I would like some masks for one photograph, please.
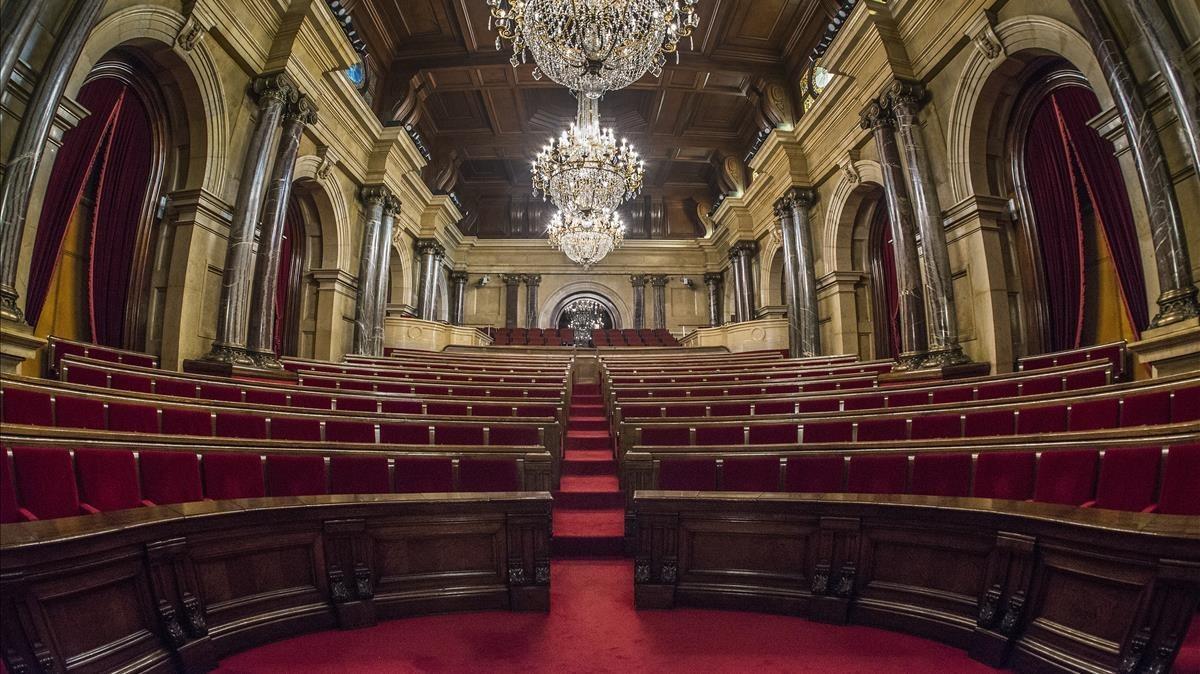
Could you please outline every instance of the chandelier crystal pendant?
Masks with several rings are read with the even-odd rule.
[[[550,244],[562,251],[572,260],[587,269],[604,258],[624,240],[624,226],[616,212],[604,211],[586,216],[571,211],[559,211],[552,219],[547,229]]]
[[[489,25],[497,30],[496,48],[501,50],[503,42],[511,42],[513,51],[510,61],[514,68],[527,61],[527,53],[531,54],[536,64],[534,78],[545,75],[555,82],[591,98],[598,98],[605,92],[621,89],[638,80],[647,72],[659,77],[668,55],[674,54],[678,63],[678,41],[689,36],[700,23],[695,6],[698,0],[487,0],[490,10]]]
[[[636,151],[623,140],[618,144],[613,131],[599,127],[598,100],[580,96],[576,122],[557,139],[551,140],[535,158],[532,168],[533,192],[551,200],[559,209],[589,217],[594,213],[615,211],[624,201],[637,195],[641,190],[644,174],[644,164]]]

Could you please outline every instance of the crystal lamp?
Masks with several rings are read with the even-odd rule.
[[[615,211],[625,200],[633,197],[641,190],[644,173],[644,162],[638,158],[638,153],[623,140],[618,144],[612,130],[599,127],[598,100],[580,96],[576,122],[557,139],[552,139],[535,158],[532,169],[533,192],[549,198],[559,209],[589,217],[594,213]]]
[[[593,215],[585,216],[571,211],[559,211],[552,219],[547,229],[550,244],[561,250],[572,260],[587,269],[608,255],[624,239],[624,226],[616,212],[604,211]]]
[[[658,78],[669,54],[678,55],[678,41],[690,36],[700,22],[695,7],[697,0],[487,0],[490,10],[489,24],[497,30],[496,49],[500,50],[504,41],[512,42],[513,52],[510,63],[515,67],[526,61],[529,52],[536,63],[534,78],[544,74],[554,82],[590,97],[597,98],[605,92],[621,89],[638,80],[648,71]]]

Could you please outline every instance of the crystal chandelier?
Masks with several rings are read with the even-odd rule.
[[[624,226],[616,212],[606,211],[588,216],[569,211],[559,211],[552,219],[547,229],[550,244],[562,251],[573,261],[581,265],[586,269],[607,256],[624,239]]]
[[[576,122],[557,139],[552,139],[535,158],[532,169],[533,193],[548,197],[559,209],[587,216],[605,211],[614,211],[626,200],[636,195],[641,189],[644,173],[644,165],[637,152],[623,140],[618,145],[612,130],[599,128],[598,100],[580,96]]]
[[[674,54],[678,62],[678,42],[691,34],[700,21],[695,9],[697,0],[486,0],[490,8],[489,28],[493,25],[497,31],[496,48],[500,50],[503,41],[512,42],[513,54],[509,62],[515,67],[526,61],[526,50],[531,53],[536,64],[533,77],[540,78],[543,73],[556,83],[595,99],[605,92],[621,89],[638,80],[648,71],[658,78],[669,54]]]

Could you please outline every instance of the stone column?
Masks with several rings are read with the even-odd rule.
[[[61,98],[72,70],[105,0],[78,0],[71,8],[31,95],[11,146],[0,192],[0,317],[15,322],[23,321],[24,315],[18,304],[19,295],[16,290],[17,267],[31,190]]]
[[[730,271],[733,278],[733,299],[734,303],[733,312],[733,323],[739,323],[745,321],[745,317],[744,294],[742,290],[744,283],[742,268],[739,262],[742,253],[740,249],[735,246],[729,249]]]
[[[734,271],[735,293],[735,314],[736,322],[754,321],[756,308],[755,304],[752,265],[753,256],[757,251],[757,243],[753,241],[742,241],[733,245],[730,250],[730,260]]]
[[[719,272],[710,272],[704,274],[704,283],[706,284],[708,292],[708,304],[710,316],[710,327],[720,327],[723,323],[723,274]]]
[[[363,187],[360,193],[360,200],[363,206],[363,230],[361,242],[352,352],[359,355],[374,355],[373,340],[376,318],[379,314],[377,305],[379,297],[376,289],[382,281],[379,267],[382,219],[386,201],[393,198],[389,189],[381,185]]]
[[[938,367],[969,362],[958,341],[957,316],[943,216],[922,129],[916,117],[925,93],[923,86],[916,82],[896,81],[886,94],[896,117],[897,129],[908,172],[908,179],[919,236],[929,324],[929,354],[923,361],[923,366]]]
[[[417,312],[419,318],[430,321],[435,320],[434,309],[438,283],[440,262],[444,255],[444,249],[436,240],[428,239],[423,239],[417,241],[416,248],[420,260],[421,272],[419,287]]]
[[[464,271],[455,271],[450,274],[451,290],[451,300],[450,323],[454,325],[463,325],[465,321],[465,297],[466,287],[469,277],[468,273]]]
[[[370,338],[370,347],[373,355],[383,355],[383,348],[388,291],[391,284],[390,267],[395,231],[395,220],[401,210],[401,203],[398,197],[390,195],[384,199],[380,224],[377,231],[378,242],[375,246],[377,255],[377,281],[372,287],[376,296],[373,300],[372,330]]]
[[[520,275],[512,274],[506,274],[501,276],[506,288],[505,297],[505,327],[510,329],[518,327],[518,307],[519,299],[518,292],[521,279]]]
[[[1096,55],[1122,118],[1148,210],[1160,286],[1159,311],[1151,322],[1151,327],[1158,327],[1200,315],[1187,241],[1170,171],[1151,115],[1147,109],[1131,69],[1103,12],[1094,0],[1070,0]],[[1146,38],[1157,68],[1171,97],[1195,171],[1200,172],[1200,96],[1194,74],[1157,0],[1124,0]]]
[[[210,351],[205,357],[206,361],[242,365],[255,365],[247,350],[247,339],[256,229],[269,177],[268,173],[275,145],[274,134],[284,107],[298,99],[291,78],[282,72],[256,78],[251,87],[259,102],[258,118],[246,151],[233,218],[230,225],[217,324],[217,334]]]
[[[639,274],[630,276],[630,281],[633,288],[634,300],[634,304],[633,329],[640,330],[644,328],[645,320],[645,285],[647,281],[647,276]]]
[[[895,258],[900,319],[901,353],[897,354],[898,370],[917,369],[927,354],[926,313],[915,224],[895,136],[895,120],[890,111],[878,102],[872,102],[861,114],[861,128],[872,130],[883,175],[883,183]]]
[[[794,358],[815,356],[820,354],[819,317],[810,224],[810,210],[816,201],[816,193],[810,188],[793,188],[775,203],[775,215],[780,225],[786,280],[789,333],[789,355]]]
[[[538,289],[542,278],[540,274],[531,274],[529,275],[524,275],[523,279],[526,286],[526,301],[525,322],[528,329],[538,328]]]
[[[656,275],[651,277],[651,283],[653,287],[654,313],[654,329],[666,329],[666,287],[669,281],[669,277],[665,275]]]
[[[276,318],[276,298],[281,246],[300,138],[306,125],[316,123],[318,110],[307,96],[300,96],[295,104],[288,107],[284,114],[283,132],[273,165],[271,182],[263,208],[258,250],[256,254],[249,319],[249,336],[247,348],[250,355],[261,368],[283,369],[273,347]]]
[[[4,92],[20,55],[36,21],[39,3],[32,0],[10,0],[0,12],[0,95]]]

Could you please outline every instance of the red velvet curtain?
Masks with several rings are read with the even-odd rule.
[[[299,309],[299,278],[302,271],[304,244],[304,229],[302,212],[294,196],[289,202],[285,217],[285,234],[281,244],[275,299],[276,314],[273,330],[273,350],[278,355],[284,355],[285,342],[294,339],[294,335],[289,335],[291,323],[298,318],[295,314]]]
[[[893,239],[886,204],[881,199],[875,210],[870,227],[872,253],[875,259],[872,267],[873,275],[878,278],[875,282],[874,297],[876,306],[874,320],[885,327],[881,330],[876,330],[877,339],[886,340],[886,353],[877,353],[879,357],[885,356],[898,357],[902,349],[900,334],[899,296]]]

